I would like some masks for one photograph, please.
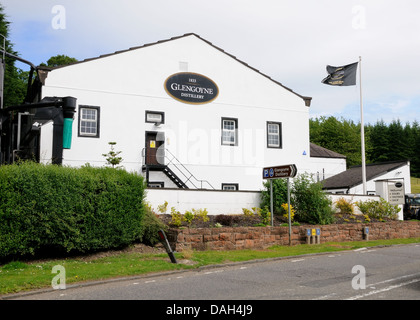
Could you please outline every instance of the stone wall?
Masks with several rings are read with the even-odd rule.
[[[287,227],[234,227],[212,228],[198,228],[170,229],[167,234],[173,250],[179,252],[186,249],[201,250],[228,250],[251,249],[263,249],[273,245],[289,245],[289,228]],[[307,229],[320,229],[320,243],[334,241],[342,242],[345,241],[359,241],[364,239],[363,229],[369,227],[369,240],[404,238],[411,238],[420,237],[420,221],[395,221],[383,223],[369,223],[339,224],[315,226],[310,225],[296,226],[292,226],[291,243],[293,245],[306,243],[307,239],[306,235]]]

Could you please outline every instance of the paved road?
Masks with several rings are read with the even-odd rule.
[[[67,286],[66,290],[55,290],[16,297],[16,299],[71,300],[93,300],[98,299],[113,300],[117,299],[124,300],[239,300],[357,300],[363,299],[420,300],[420,244],[371,248],[345,252],[297,257],[259,262],[240,264],[167,274],[133,278],[94,285],[75,287]]]

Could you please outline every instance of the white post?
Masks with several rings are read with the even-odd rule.
[[[366,169],[365,148],[365,139],[364,130],[363,109],[362,88],[362,83],[361,62],[361,56],[359,56],[359,61],[360,91],[360,102],[361,122],[361,143],[362,163],[362,172],[363,190],[363,194],[365,195],[367,194],[366,177]]]

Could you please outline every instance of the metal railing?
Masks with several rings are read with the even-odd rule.
[[[166,160],[164,165],[171,169],[184,183],[184,184],[189,185],[196,189],[211,189],[215,190],[215,189],[208,180],[201,180],[196,178],[185,165],[180,162],[178,158],[171,152],[165,148],[164,151],[164,159]],[[142,152],[143,161],[143,165],[147,165],[145,159],[146,155],[146,151],[144,148]],[[163,157],[160,153],[158,157]]]

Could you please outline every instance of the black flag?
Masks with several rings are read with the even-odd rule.
[[[327,65],[327,71],[329,75],[324,79],[323,78],[322,83],[329,85],[338,86],[350,86],[356,84],[356,77],[358,62],[343,66],[335,67]]]

